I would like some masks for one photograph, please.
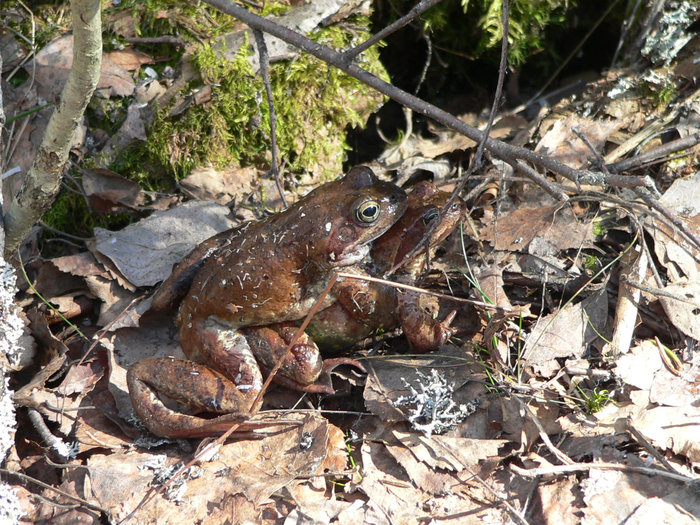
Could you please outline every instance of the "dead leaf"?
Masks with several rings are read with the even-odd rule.
[[[572,475],[558,480],[558,483],[540,483],[537,488],[540,498],[540,502],[542,506],[542,514],[545,519],[546,525],[578,525],[580,522],[572,510],[576,506],[578,483],[576,476]]]
[[[96,168],[82,171],[82,184],[92,210],[101,214],[113,212],[126,208],[134,209],[144,202],[144,196],[138,184],[123,177],[117,173],[107,169]]]
[[[470,403],[483,394],[483,386],[473,382],[466,387],[461,387],[480,375],[480,367],[464,357],[462,351],[457,348],[446,345],[440,350],[420,358],[399,356],[381,360],[373,360],[366,363],[369,372],[365,386],[364,396],[366,408],[387,422],[401,421],[405,419],[409,408],[396,406],[399,397],[408,395],[409,391],[406,382],[415,386],[420,382],[417,372],[428,373],[432,370],[438,370],[454,388],[453,400],[457,405]],[[475,422],[473,418],[478,419],[479,409],[476,414],[469,416],[466,421],[474,424],[474,428],[484,428]]]
[[[57,101],[70,72],[73,61],[73,38],[71,34],[58,37],[42,48],[34,57],[33,63],[36,67],[35,72],[35,80],[39,96],[50,102]],[[103,55],[100,78],[96,90],[107,97],[114,96],[128,96],[133,93],[135,85],[131,75],[123,68],[114,63],[107,57]],[[24,67],[31,73],[32,71],[32,62]]]
[[[111,278],[110,273],[100,264],[97,261],[92,253],[86,251],[77,254],[55,258],[50,260],[51,263],[63,272],[78,276],[99,276],[105,278]]]
[[[700,341],[700,279],[697,282],[678,282],[667,285],[662,290],[680,298],[676,299],[666,296],[659,296],[659,300],[673,325],[679,330],[687,336]],[[696,276],[700,278],[700,274]]]
[[[492,439],[480,439],[465,437],[458,437],[445,435],[428,437],[414,432],[404,432],[394,428],[391,433],[417,460],[423,462],[432,469],[456,472],[462,471],[465,467],[475,467],[479,461],[498,455],[500,448],[507,444],[508,440]]]
[[[127,108],[127,118],[116,133],[111,136],[100,153],[101,158],[104,164],[108,164],[121,152],[135,141],[147,141],[145,122],[145,112],[148,111],[146,107],[138,103],[134,102]]]
[[[581,223],[569,208],[558,205],[552,205],[538,208],[526,207],[517,208],[506,215],[499,217],[481,230],[481,239],[492,244],[495,250],[526,252],[533,240],[537,238],[551,246],[556,255],[560,250],[577,249],[587,245],[593,240],[592,223]]]
[[[581,358],[587,349],[587,345],[596,340],[600,335],[605,333],[608,308],[608,299],[605,287],[602,288],[577,304],[568,304],[555,313],[548,314],[539,320],[528,337],[523,350],[523,359],[532,365],[539,364],[554,358],[568,357],[572,356]]]
[[[625,123],[621,120],[608,121],[589,119],[572,114],[564,118],[560,118],[555,121],[553,126],[546,132],[537,145],[535,149],[537,153],[548,155],[574,168],[583,168],[588,165],[588,161],[594,154],[586,143],[573,132],[577,131],[587,138],[596,153],[602,153],[603,147],[607,138]]]
[[[649,390],[652,386],[655,372],[663,368],[663,364],[657,346],[653,341],[645,340],[638,345],[631,349],[629,353],[619,357],[616,363],[615,374],[622,380],[624,384],[633,386],[641,390]]]
[[[91,292],[102,301],[100,308],[100,315],[97,324],[100,326],[106,326],[118,316],[138,295],[122,287],[114,279],[105,279],[99,276],[87,276],[86,282]],[[138,320],[131,317],[132,322]],[[119,325],[124,327],[124,322]],[[135,313],[131,312],[132,317]]]
[[[697,497],[689,492],[689,487],[682,487],[678,482],[659,477],[653,477],[640,474],[609,470],[601,470],[591,469],[585,483],[582,483],[584,508],[582,509],[583,517],[582,523],[628,523],[634,515],[634,523],[677,523],[696,523],[697,519],[687,522],[688,516],[700,516],[700,504]],[[663,507],[675,517],[671,522],[657,521],[650,516],[640,521],[639,508],[647,502],[657,498]],[[642,466],[641,460],[630,457],[627,463]],[[656,510],[655,515],[659,516],[660,511]]]
[[[297,418],[303,424],[280,432],[261,432],[257,439],[246,439],[224,445],[214,460],[200,463],[195,471],[186,478],[178,500],[174,501],[161,497],[154,498],[136,514],[139,523],[154,522],[170,524],[189,522],[222,523],[232,515],[228,502],[232,495],[243,493],[253,506],[241,506],[254,514],[238,516],[239,522],[254,521],[263,503],[274,493],[285,487],[303,483],[304,478],[314,474],[325,459],[328,443],[328,423],[323,417],[306,415]],[[154,454],[135,451],[106,455],[92,455],[87,463],[92,491],[102,507],[108,508],[116,519],[122,519],[139,503],[154,479]],[[166,464],[171,465],[180,459],[178,452],[170,451],[171,457],[165,459]],[[312,445],[307,448],[300,445],[302,435],[309,435]]]
[[[152,286],[165,279],[170,273],[174,264],[178,262],[198,244],[215,234],[232,227],[232,222],[226,218],[229,212],[228,208],[209,202],[193,201],[162,212],[156,212],[149,217],[129,226],[118,232],[113,232],[100,228],[95,228],[96,249],[112,260],[122,274],[135,286]]]
[[[240,202],[253,191],[253,181],[257,179],[259,173],[254,167],[236,168],[226,168],[220,171],[210,167],[195,168],[187,177],[181,180],[179,184],[198,199],[212,201],[225,205],[233,200]]]
[[[138,70],[143,64],[154,64],[155,60],[148,54],[132,49],[126,49],[124,50],[116,50],[106,54],[107,58],[118,66],[126,70],[131,71]]]
[[[641,412],[632,422],[633,426],[655,445],[663,449],[668,449],[677,454],[684,456],[694,465],[700,464],[700,442],[697,438],[700,427],[700,407],[687,405],[680,407],[655,407]]]
[[[126,381],[126,371],[132,364],[143,359],[153,357],[172,357],[186,359],[179,344],[179,341],[173,328],[172,319],[165,319],[161,318],[152,320],[139,328],[125,328],[115,331],[108,340],[103,338],[102,343],[107,348],[110,366],[109,389],[113,396],[120,416],[126,420],[134,415]]]

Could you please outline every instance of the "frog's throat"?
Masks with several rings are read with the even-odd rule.
[[[352,251],[340,255],[337,259],[333,260],[333,254],[331,254],[330,267],[340,267],[352,265],[357,263],[368,257],[370,250],[370,244],[365,244]]]

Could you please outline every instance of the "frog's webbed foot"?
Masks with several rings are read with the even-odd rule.
[[[203,365],[189,361],[174,359],[154,359],[140,361],[131,366],[127,373],[127,381],[132,403],[136,412],[149,430],[160,436],[178,439],[182,438],[210,436],[224,431],[233,424],[244,422],[248,419],[248,412],[257,392],[242,391],[230,380],[223,375]],[[160,399],[159,394],[201,411],[227,414],[217,418],[209,419],[181,413],[169,407]]]
[[[418,352],[426,352],[437,349],[444,344],[457,330],[451,326],[458,310],[452,310],[442,322],[434,318],[430,312],[430,308],[425,308],[425,302],[419,294],[412,292],[400,292],[398,296],[398,308],[401,325],[413,351]],[[431,307],[437,306],[435,302]]]

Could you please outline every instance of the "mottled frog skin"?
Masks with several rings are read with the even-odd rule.
[[[356,167],[341,179],[322,185],[282,212],[216,235],[203,243],[184,259],[154,297],[153,308],[162,311],[183,298],[176,320],[182,348],[188,360],[166,359],[148,359],[135,364],[128,370],[127,379],[133,406],[148,429],[161,436],[177,438],[211,435],[223,430],[235,422],[244,420],[262,386],[261,367],[269,370],[283,354],[297,329],[295,322],[306,316],[330,281],[335,272],[357,264],[368,257],[371,242],[389,229],[407,209],[407,197],[404,191],[391,183],[380,181],[368,167]],[[275,378],[280,383],[308,392],[329,392],[329,386],[317,382],[325,367],[314,341],[304,334],[296,344]],[[196,410],[226,414],[214,419],[205,419],[169,409],[157,395],[162,394]],[[336,300],[331,291],[321,307],[331,306]],[[325,364],[326,369],[337,364],[336,360]]]

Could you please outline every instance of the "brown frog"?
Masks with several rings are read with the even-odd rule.
[[[424,307],[434,298],[382,284],[352,279],[345,279],[334,286],[333,293],[337,300],[335,304],[315,315],[306,330],[321,348],[337,350],[349,347],[380,329],[390,329],[401,326],[413,350],[419,352],[433,350],[442,345],[453,332],[449,327],[454,315],[454,311],[442,322],[435,319]],[[432,227],[449,200],[451,194],[438,190],[432,183],[420,182],[409,194],[407,211],[389,230],[373,243],[369,259],[349,270],[360,275],[382,276],[398,264],[399,268],[392,279],[405,284],[413,284],[425,268],[425,249],[420,250],[406,260],[407,255],[422,241],[426,232]],[[454,229],[466,214],[466,204],[460,199],[455,199],[428,240],[431,253]]]
[[[158,435],[175,438],[204,436],[221,431],[233,422],[244,420],[262,386],[261,366],[269,370],[284,353],[297,329],[293,322],[306,317],[335,272],[367,258],[370,243],[390,228],[406,209],[407,198],[404,191],[391,183],[380,181],[368,167],[355,167],[345,177],[321,186],[284,211],[260,221],[249,223],[214,236],[191,252],[164,283],[152,302],[155,309],[164,309],[184,295],[177,317],[181,346],[189,360],[167,359],[146,359],[135,364],[128,370],[127,379],[133,407],[148,429]],[[333,392],[328,386],[316,382],[322,371],[347,360],[322,361],[317,348],[308,336],[302,335],[274,379],[296,389],[312,392]],[[228,414],[214,419],[205,419],[176,411],[163,404],[158,393],[201,411]],[[264,333],[266,345],[252,344],[258,353],[254,355],[247,339],[254,339]],[[336,302],[332,293],[324,301],[322,308]]]

